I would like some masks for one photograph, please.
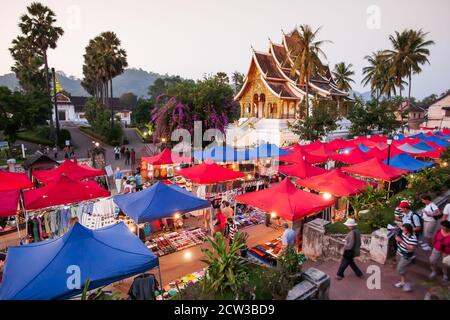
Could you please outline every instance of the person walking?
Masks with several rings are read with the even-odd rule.
[[[69,148],[70,152],[70,156],[71,158],[75,156],[74,146],[73,148],[72,144]]]
[[[436,204],[432,201],[431,196],[427,194],[420,195],[420,199],[425,206],[425,207],[422,211],[422,217],[424,222],[423,235],[423,243],[421,243],[421,248],[425,251],[431,251],[432,249],[430,246],[438,225],[438,221],[442,219],[443,215],[440,211]]]
[[[283,223],[283,228],[284,226],[285,230],[282,235],[282,249],[285,253],[287,249],[289,247],[295,248],[296,238],[296,232],[290,227],[288,223]]]
[[[345,239],[345,244],[340,265],[337,274],[336,279],[341,281],[344,277],[344,273],[349,265],[359,279],[363,277],[363,273],[355,263],[354,258],[360,255],[361,238],[360,231],[356,228],[357,224],[355,220],[351,218],[348,218],[344,225],[350,230]]]
[[[115,160],[119,160],[120,158],[120,150],[121,150],[119,146],[117,146],[119,145],[115,146],[114,150]]]
[[[120,149],[120,159],[124,159],[125,151],[125,147],[123,144]]]
[[[141,191],[143,190],[143,186],[142,177],[140,173],[138,172],[137,171],[135,175],[136,191]]]
[[[56,146],[53,148],[54,158],[55,160],[58,159],[58,150]]]
[[[418,245],[418,240],[414,232],[412,224],[403,224],[400,233],[394,238],[397,242],[397,252],[396,256],[397,264],[396,270],[400,277],[400,282],[396,283],[394,287],[401,288],[406,292],[412,291],[411,284],[406,281],[405,276],[406,272],[406,268],[410,265],[413,260],[415,250]]]
[[[130,165],[130,160],[131,154],[129,149],[127,148],[126,147],[125,156],[125,165]]]
[[[223,235],[224,235],[226,223],[226,216],[219,210],[221,209],[216,209],[215,219],[214,224],[215,234],[220,233]]]
[[[433,239],[433,249],[431,254],[429,258],[430,266],[432,271],[429,276],[430,280],[435,278],[437,274],[437,268],[438,264],[441,260],[443,261],[446,257],[450,256],[450,221],[446,220],[441,222],[441,229],[437,231]],[[448,267],[444,262],[442,267],[443,275],[443,280],[447,282],[449,280]]]
[[[223,202],[222,200],[222,211],[228,219],[229,218],[233,218],[233,214],[234,212],[232,208],[230,207],[230,203],[228,201],[224,200]]]
[[[121,193],[122,189],[122,180],[123,174],[119,167],[117,167],[114,175],[116,188],[117,192],[117,193]]]
[[[133,147],[130,152],[130,158],[132,169],[133,170],[134,170],[136,162],[136,153]]]

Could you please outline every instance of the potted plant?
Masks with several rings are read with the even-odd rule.
[[[242,245],[242,246],[240,249],[241,257],[246,258],[247,256],[249,247],[247,246],[247,242],[249,235],[249,234],[244,232],[242,233],[239,232],[236,234],[235,241],[239,241]]]

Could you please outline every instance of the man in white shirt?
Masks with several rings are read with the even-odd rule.
[[[443,210],[443,219],[441,220],[446,220],[450,221],[450,203],[447,203]]]
[[[425,204],[425,208],[422,211],[422,217],[424,221],[424,229],[423,234],[424,242],[429,246],[435,234],[438,225],[438,221],[442,218],[442,214],[436,204],[432,202],[432,200],[430,196],[426,194],[420,196],[421,201]],[[426,250],[423,247],[421,248]]]

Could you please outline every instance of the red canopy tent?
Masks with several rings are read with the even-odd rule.
[[[355,147],[355,148],[349,151],[342,153],[332,155],[330,159],[347,164],[355,164],[363,162],[368,160],[372,157],[363,152],[357,147]]]
[[[79,202],[87,200],[110,196],[110,192],[99,186],[95,181],[81,182],[69,177],[62,173],[57,180],[55,180],[50,184],[44,187],[32,190],[24,191],[24,205],[27,210],[36,210],[54,206]]]
[[[313,164],[317,163],[321,163],[327,161],[328,157],[329,156],[325,156],[318,154],[312,154],[303,150],[302,146],[301,146],[297,144],[293,146],[285,149],[284,150],[291,152],[291,154],[284,156],[280,156],[278,161],[294,163],[298,163],[304,161],[304,160],[309,163]]]
[[[0,194],[0,217],[4,217],[13,216],[17,214],[19,203],[20,195],[20,191],[18,190],[11,190],[9,191],[1,191]]]
[[[95,169],[84,165],[78,165],[77,160],[71,161],[70,159],[66,159],[61,165],[54,169],[50,170],[37,170],[33,172],[33,176],[39,181],[45,184],[48,184],[54,182],[59,179],[62,174],[64,174],[69,177],[73,179],[78,181],[99,176],[102,176],[106,174],[104,170]]]
[[[333,153],[334,152],[327,150],[324,143],[316,148],[310,151],[306,150],[305,149],[306,153],[313,157],[315,157],[325,159],[323,162],[328,160]]]
[[[438,159],[443,151],[443,149],[436,149],[431,151],[420,153],[421,154],[416,154],[412,155],[415,157],[426,158],[434,159]]]
[[[368,139],[374,142],[380,143],[385,142],[387,141],[387,137],[386,136],[382,136],[382,135],[377,134]]]
[[[196,166],[189,168],[182,169],[177,171],[177,175],[178,174],[190,180],[194,183],[199,184],[212,184],[214,183],[232,180],[244,177],[243,173],[227,169],[220,166],[215,163],[207,163],[205,162]]]
[[[34,185],[26,175],[27,174],[20,173],[1,171],[0,172],[0,191],[5,191],[20,190],[25,189],[32,188],[35,186]]]
[[[341,149],[351,148],[355,145],[351,142],[350,141],[339,138],[338,138],[336,139],[335,139],[325,145],[325,148],[330,151],[335,151]]]
[[[404,139],[399,141],[393,141],[393,143],[392,145],[397,147],[407,143],[411,145],[418,143],[422,141],[420,138],[412,138],[408,137]]]
[[[388,156],[387,157],[387,152],[384,152],[377,147],[372,147],[367,153],[366,151],[366,155],[377,158],[381,160],[386,160]]]
[[[347,167],[343,167],[341,171],[348,173],[360,176],[372,178],[387,181],[391,181],[395,180],[399,178],[403,175],[408,173],[408,170],[403,170],[397,169],[386,164],[379,159],[373,158],[367,161]]]
[[[335,196],[340,197],[350,196],[361,193],[367,186],[367,182],[351,177],[345,174],[339,169],[336,169],[329,172],[316,176],[310,178],[297,181],[296,182],[297,185],[305,187],[312,190],[329,193]]]
[[[260,209],[268,213],[274,213],[283,218],[290,221],[298,221],[309,215],[319,212],[329,207],[334,203],[333,199],[326,200],[321,196],[298,189],[289,179],[286,179],[277,185],[268,189],[244,194],[236,197],[236,202],[247,204]]]
[[[325,144],[318,140],[315,141],[309,144],[303,145],[301,145],[302,149],[309,152],[315,150],[321,146],[322,146]]]
[[[142,157],[140,161],[144,161],[148,164],[155,165],[161,165],[185,163],[190,163],[192,162],[191,158],[187,157],[183,157],[171,152],[172,151],[166,148],[159,155],[153,156]]]
[[[303,160],[298,162],[291,165],[279,166],[272,169],[288,176],[291,176],[302,179],[314,176],[320,175],[327,172],[324,168],[316,167]]]

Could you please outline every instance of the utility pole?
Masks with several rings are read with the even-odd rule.
[[[56,81],[56,77],[55,68],[52,68],[53,85],[54,105],[55,121],[56,125],[55,140],[55,146],[57,146],[58,142],[59,133],[60,131],[59,118],[57,102],[57,96]]]

